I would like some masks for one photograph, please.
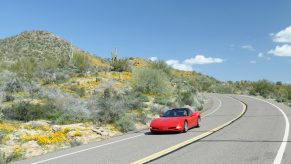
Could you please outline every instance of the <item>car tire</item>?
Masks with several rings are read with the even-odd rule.
[[[186,121],[184,121],[184,128],[183,132],[185,133],[189,130],[188,126],[188,122]]]
[[[201,123],[201,119],[200,116],[197,120],[197,127],[200,127]]]

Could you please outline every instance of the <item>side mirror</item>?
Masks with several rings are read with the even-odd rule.
[[[194,116],[196,114],[194,112],[190,114],[190,116]]]
[[[158,115],[161,117],[163,117],[163,114]]]

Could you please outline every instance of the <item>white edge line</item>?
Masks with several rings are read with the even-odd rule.
[[[283,110],[277,106],[265,100],[264,100],[254,97],[243,95],[242,96],[251,98],[259,100],[269,104],[276,108],[281,112],[284,117],[285,121],[285,130],[282,142],[276,156],[274,161],[273,164],[280,164],[282,160],[282,158],[284,154],[285,149],[287,144],[289,132],[289,126],[290,128],[289,120],[287,116]]]
[[[208,116],[214,113],[219,109],[221,108],[222,104],[221,100],[220,99],[216,97],[219,102],[218,108],[217,106],[212,112],[207,114],[201,117],[203,118]]]
[[[53,160],[64,157],[72,155],[83,152],[94,149],[102,147],[116,143],[117,143],[128,140],[143,136],[145,134],[142,134],[138,135],[131,137],[126,138],[119,140],[104,144],[100,145],[85,149],[70,153],[69,153],[62,155],[51,158],[50,158],[36,162],[31,163],[33,164],[37,164]]]

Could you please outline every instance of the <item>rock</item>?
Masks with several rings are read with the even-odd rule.
[[[92,131],[102,136],[103,135],[104,135],[105,130],[101,127],[97,127],[99,128],[92,128]]]
[[[97,134],[101,135],[103,137],[111,137],[116,135],[118,133],[113,131],[112,131],[102,127],[97,127],[99,128],[92,128],[92,131],[96,133]]]
[[[22,146],[22,149],[25,150],[24,158],[27,158],[40,155],[44,153],[44,152],[41,146],[36,143],[38,142],[34,141],[30,141],[26,143],[25,142]]]
[[[39,121],[31,121],[26,124],[30,124],[32,128],[36,128],[40,127],[49,126],[49,121],[41,120]]]
[[[53,125],[52,128],[54,132],[59,131],[63,129],[62,126],[58,125]]]

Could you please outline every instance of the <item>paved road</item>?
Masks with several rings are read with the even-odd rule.
[[[291,120],[291,110],[283,106],[276,104],[280,108],[278,109],[272,105],[262,101],[248,97],[240,96],[235,95],[236,100],[227,95],[217,95],[213,94],[209,95],[213,102],[209,110],[203,113],[202,127],[192,129],[186,133],[174,134],[152,135],[147,130],[135,133],[128,134],[102,141],[40,156],[17,162],[18,163],[77,163],[87,164],[100,163],[131,163],[182,142],[205,133],[231,120],[241,114],[243,109],[242,103],[237,100],[242,101],[248,105],[246,113],[239,119],[228,126],[198,141],[151,162],[152,163],[224,163],[273,163],[280,149],[283,155],[282,163],[291,163],[291,152],[290,137],[284,139],[287,141],[282,143],[284,134],[286,138],[286,122],[282,112],[286,113],[287,117]],[[282,144],[284,149],[282,150]]]

